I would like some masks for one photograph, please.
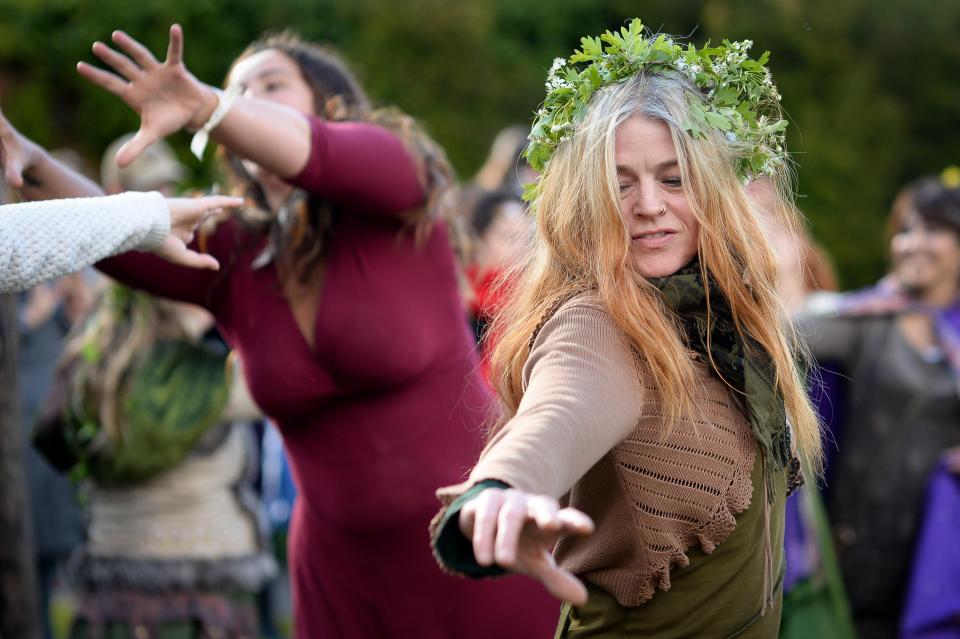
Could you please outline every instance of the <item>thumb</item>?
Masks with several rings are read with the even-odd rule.
[[[587,589],[579,579],[571,573],[557,566],[551,555],[534,571],[533,576],[540,580],[549,593],[555,597],[564,601],[568,601],[577,606],[582,606],[587,602],[588,596]],[[544,554],[550,554],[547,550]]]
[[[122,168],[127,166],[131,163],[149,146],[158,139],[158,136],[141,127],[134,136],[134,137],[121,147],[116,155],[116,163]]]
[[[199,253],[190,249],[185,249],[177,255],[170,257],[175,257],[175,261],[180,264],[191,268],[212,270],[215,271],[219,270],[219,263],[212,255]]]
[[[23,185],[23,179],[20,168],[15,162],[8,162],[4,168],[5,178],[8,185],[19,190]]]

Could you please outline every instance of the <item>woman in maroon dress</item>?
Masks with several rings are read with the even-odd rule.
[[[116,157],[124,165],[152,141],[183,128],[205,130],[228,151],[242,188],[264,214],[258,219],[226,219],[200,245],[221,262],[220,272],[195,272],[168,265],[150,255],[131,253],[101,263],[101,269],[125,283],[165,297],[201,304],[213,312],[222,331],[242,358],[249,387],[259,406],[280,425],[301,493],[295,509],[289,548],[297,637],[549,637],[557,609],[548,597],[522,581],[509,588],[446,578],[430,556],[427,527],[434,510],[434,487],[458,481],[476,459],[491,404],[464,316],[448,219],[452,176],[442,152],[405,115],[372,113],[355,81],[334,55],[286,37],[253,45],[233,66],[223,95],[196,80],[181,63],[182,32],[174,25],[166,62],[160,63],[139,43],[119,31],[112,38],[123,54],[97,42],[93,52],[119,75],[80,63],[80,74],[120,97],[141,115],[141,131]]]

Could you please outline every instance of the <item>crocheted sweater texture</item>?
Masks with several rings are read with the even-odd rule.
[[[541,327],[524,371],[525,392],[516,416],[492,439],[466,482],[437,491],[445,507],[479,480],[498,479],[520,490],[550,495],[591,515],[596,525],[596,533],[584,538],[562,537],[554,553],[561,566],[612,593],[623,606],[636,606],[650,599],[657,589],[670,589],[670,569],[689,565],[687,551],[698,544],[708,555],[736,529],[735,516],[749,508],[753,491],[751,480],[756,446],[740,399],[702,364],[695,363],[700,373],[694,393],[698,412],[666,429],[664,408],[651,374],[607,312],[580,297],[567,303]]]
[[[169,210],[163,197],[157,192],[145,193],[131,192],[112,196],[63,199],[21,203],[0,206],[0,291],[15,291],[28,289],[40,283],[81,269],[111,255],[134,250],[153,250],[160,247],[170,230]]]

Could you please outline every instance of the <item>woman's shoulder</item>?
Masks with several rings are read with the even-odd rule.
[[[536,357],[537,351],[561,350],[577,350],[581,357],[608,356],[623,363],[635,359],[635,352],[627,335],[614,320],[607,307],[595,292],[582,292],[559,300],[546,312],[531,337],[530,344],[531,355]]]

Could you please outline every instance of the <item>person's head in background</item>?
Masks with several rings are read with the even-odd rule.
[[[521,257],[533,231],[533,222],[521,200],[511,192],[503,190],[484,193],[475,205],[471,218],[471,225],[476,239],[473,264],[476,274],[481,277],[488,272],[500,272],[511,266]]]
[[[538,175],[527,162],[524,155],[527,144],[528,127],[514,125],[501,130],[494,139],[487,158],[472,180],[473,184],[487,191],[506,190],[518,197],[523,193],[524,185],[535,182]]]
[[[955,301],[960,291],[960,185],[952,185],[943,177],[927,176],[914,181],[905,187],[895,199],[888,224],[893,274],[904,292],[922,302],[936,306],[945,306]]]
[[[112,194],[128,191],[157,191],[168,197],[176,194],[178,184],[187,176],[187,170],[178,160],[171,146],[165,140],[160,140],[151,145],[130,164],[122,169],[116,164],[115,157],[118,150],[133,137],[133,133],[122,136],[110,144],[104,153],[101,165],[101,184],[107,193]]]

